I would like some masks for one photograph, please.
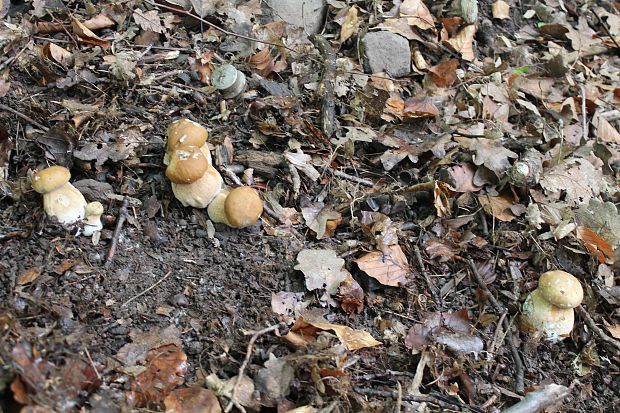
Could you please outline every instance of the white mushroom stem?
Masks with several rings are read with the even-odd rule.
[[[43,194],[43,199],[44,209],[47,215],[51,217],[55,217],[60,224],[73,224],[83,219],[85,213],[86,201],[80,191],[71,184],[67,182],[59,188],[47,193]]]
[[[100,231],[103,227],[101,220],[101,216],[103,212],[103,206],[98,202],[92,202],[86,205],[85,212],[86,217],[84,221],[84,225],[83,234],[88,237],[88,236],[92,236],[95,232]]]
[[[539,289],[535,289],[527,298],[523,305],[522,315],[524,316],[525,328],[551,342],[556,342],[561,340],[570,335],[574,324],[574,312],[572,308],[565,309],[556,306],[548,302],[542,295]]]

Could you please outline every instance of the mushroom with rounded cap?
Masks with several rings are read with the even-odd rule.
[[[247,186],[243,186],[232,189],[226,198],[224,204],[224,208],[225,214],[230,226],[234,228],[244,228],[254,225],[262,214],[263,210],[263,203],[257,191]]]
[[[188,146],[195,146],[201,149],[201,150],[207,159],[211,164],[211,155],[207,145],[208,133],[207,129],[196,122],[186,119],[178,119],[170,124],[167,130],[167,150],[164,159],[164,164],[168,166],[170,159],[170,154],[178,148]]]
[[[185,206],[191,206],[197,208],[206,208],[222,188],[223,184],[222,178],[218,171],[212,166],[211,166],[201,150],[195,146],[180,147],[171,153],[170,163],[166,170],[166,175],[172,182],[171,186],[176,198]]]
[[[100,231],[103,227],[102,223],[100,218],[104,211],[103,205],[99,201],[87,203],[85,210],[85,216],[83,234],[86,236],[92,236],[96,231]]]
[[[542,336],[549,341],[559,341],[569,335],[573,328],[574,320],[574,308],[581,304],[583,297],[583,290],[579,280],[567,272],[557,270],[546,272],[540,276],[538,288],[531,292],[523,304],[522,313],[522,329],[538,336]]]
[[[86,200],[79,190],[74,187],[69,181],[71,176],[70,172],[67,168],[60,166],[51,166],[38,172],[33,175],[31,184],[33,189],[37,192],[43,194],[43,199],[44,209],[47,215],[51,217],[55,217],[60,224],[71,224],[80,221],[84,216],[86,204]]]

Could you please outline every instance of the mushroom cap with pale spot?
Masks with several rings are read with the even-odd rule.
[[[33,189],[37,192],[43,194],[51,192],[59,188],[70,181],[71,175],[69,169],[62,166],[51,166],[40,171],[34,174],[31,184]]]
[[[195,146],[200,147],[205,144],[208,138],[208,130],[201,125],[193,121],[186,119],[180,119],[171,123],[168,128],[167,133],[168,138],[167,143],[167,150],[171,151],[181,146]]]
[[[195,208],[206,208],[220,191],[223,184],[222,178],[218,171],[211,165],[208,165],[203,175],[197,180],[188,184],[178,183],[172,182],[171,187],[176,198],[185,206],[191,206]]]
[[[193,146],[185,146],[175,149],[170,156],[170,162],[166,170],[166,175],[173,183],[180,184],[188,184],[196,181],[202,177],[209,166],[208,160],[199,147]]]
[[[560,308],[567,309],[571,309],[580,305],[583,299],[583,289],[578,279],[565,271],[556,270],[543,273],[540,278],[538,288],[544,298],[550,303]]]

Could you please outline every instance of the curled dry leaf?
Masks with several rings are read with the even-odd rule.
[[[397,287],[406,284],[410,269],[407,258],[399,245],[388,245],[383,251],[372,251],[353,261],[360,267],[358,268],[384,285]]]
[[[463,164],[451,166],[447,171],[448,174],[451,179],[448,182],[455,192],[463,193],[470,192],[478,192],[482,187],[474,184],[474,178],[477,168],[473,165],[469,163],[463,163]]]
[[[341,307],[344,311],[352,317],[356,314],[360,314],[362,312],[364,304],[364,292],[358,282],[354,279],[350,273],[347,273],[347,277],[340,285],[337,299],[340,301]]]
[[[358,13],[358,8],[355,6],[351,6],[347,12],[344,20],[341,27],[340,38],[340,43],[344,42],[348,39],[358,30],[359,26]]]
[[[447,88],[451,86],[457,80],[456,70],[459,66],[459,61],[456,59],[451,59],[440,63],[430,68],[431,78],[433,83],[439,87],[443,88]]]
[[[307,226],[316,233],[317,240],[330,237],[342,219],[341,214],[335,211],[330,206],[326,206],[321,202],[313,203],[302,209],[302,214]]]
[[[72,18],[72,28],[73,32],[77,35],[79,39],[85,43],[97,45],[103,48],[109,47],[109,42],[102,39],[94,33],[92,31],[76,18]]]
[[[404,0],[400,6],[400,15],[402,18],[406,18],[408,25],[417,27],[422,30],[433,29],[435,28],[435,22],[433,16],[422,0]]]
[[[426,252],[430,259],[436,259],[440,262],[447,262],[453,260],[456,256],[459,251],[458,245],[448,241],[442,241],[435,239],[430,239],[424,242],[424,248]]]
[[[353,351],[365,348],[381,345],[382,343],[374,339],[368,332],[361,330],[355,330],[347,326],[328,323],[323,317],[321,311],[309,311],[300,316],[292,328],[292,332],[298,332],[303,335],[314,336],[320,331],[332,330],[349,351]]]
[[[66,67],[72,66],[73,62],[73,54],[67,50],[59,46],[54,43],[48,43],[43,46],[42,53],[48,58]]]
[[[433,118],[439,115],[439,111],[435,105],[430,98],[426,97],[420,98],[414,98],[412,97],[407,99],[404,103],[402,114],[403,118],[410,118],[414,119],[425,118]]]
[[[271,306],[274,313],[278,314],[280,320],[289,324],[292,324],[297,317],[308,307],[308,302],[304,300],[304,293],[284,292],[280,292],[278,293],[272,293]]]
[[[510,5],[506,2],[502,0],[496,0],[492,5],[492,14],[495,19],[510,19]]]
[[[16,285],[23,285],[28,284],[32,282],[38,278],[43,272],[43,268],[39,266],[35,266],[24,271],[19,274],[16,280]]]
[[[607,241],[602,238],[591,229],[584,226],[578,226],[576,229],[576,236],[590,253],[596,257],[601,264],[613,264],[615,259],[614,249]]]
[[[514,204],[511,200],[506,197],[502,195],[498,196],[483,195],[479,195],[478,199],[483,208],[485,212],[499,220],[505,222],[509,222],[515,219],[515,215],[512,213],[511,208]]]
[[[463,59],[469,61],[473,61],[475,57],[473,49],[473,42],[476,31],[476,27],[473,23],[465,26],[458,32],[456,36],[446,41],[447,44],[455,51],[461,55]]]
[[[432,312],[426,315],[422,320],[411,327],[405,339],[405,346],[417,353],[421,351],[428,345],[435,342],[445,345],[449,349],[454,352],[461,353],[477,353],[483,350],[483,341],[478,337],[470,333],[471,325],[466,309],[463,309],[453,313]]]

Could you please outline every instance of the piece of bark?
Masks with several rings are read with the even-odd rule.
[[[529,393],[520,401],[514,405],[504,410],[503,413],[534,413],[539,412],[556,404],[561,403],[563,398],[567,397],[570,393],[570,389],[564,386],[555,384],[549,384]]]

